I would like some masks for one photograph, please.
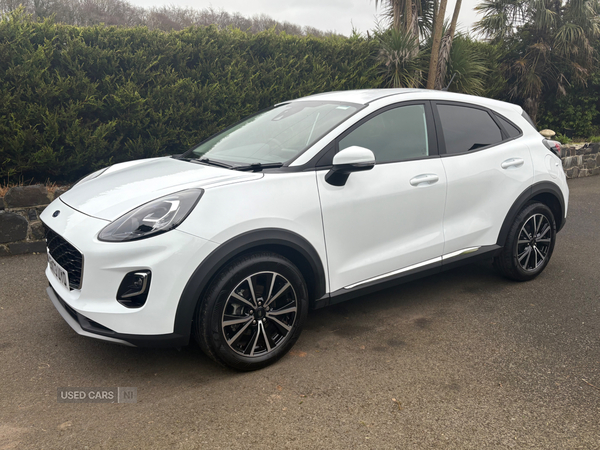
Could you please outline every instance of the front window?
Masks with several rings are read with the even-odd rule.
[[[378,163],[394,162],[427,157],[429,153],[426,116],[424,104],[403,106],[385,111],[368,120],[339,141],[339,151],[351,146],[358,146],[366,148],[372,151]]]
[[[233,165],[284,163],[293,159],[338,125],[362,108],[362,105],[319,101],[302,101],[284,104],[251,117],[198,145],[187,152],[184,156],[194,158],[205,158]]]

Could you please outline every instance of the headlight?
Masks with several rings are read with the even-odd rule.
[[[99,176],[107,170],[110,166],[104,168],[87,175],[77,181],[73,186],[73,187],[80,184],[98,177]]]
[[[98,239],[102,241],[115,242],[121,242],[142,239],[157,235],[173,229],[182,223],[196,205],[204,192],[202,189],[190,189],[159,198],[143,205],[129,212],[111,223],[100,232]]]

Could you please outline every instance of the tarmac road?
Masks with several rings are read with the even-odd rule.
[[[238,373],[216,366],[194,346],[182,349],[138,349],[109,344],[76,335],[57,313],[45,294],[45,254],[0,258],[0,449],[243,449],[247,448],[308,449],[486,449],[491,448],[600,449],[600,176],[570,181],[571,201],[567,225],[559,235],[552,260],[543,274],[529,283],[515,283],[499,277],[488,264],[468,266],[309,314],[308,325],[292,352],[275,365],[254,373]],[[57,402],[57,387],[137,387],[137,404],[78,404]]]

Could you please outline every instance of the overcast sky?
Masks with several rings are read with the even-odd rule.
[[[130,0],[134,5],[148,7],[170,5],[200,9],[211,7],[229,12],[237,12],[250,17],[257,14],[266,14],[279,21],[286,21],[303,26],[312,26],[324,31],[334,31],[341,34],[350,35],[353,26],[362,33],[374,28],[377,12],[374,0],[221,0],[217,1],[205,0]],[[459,21],[459,26],[467,30],[478,18],[473,8],[480,0],[463,0]],[[451,17],[456,0],[448,0],[447,17]]]

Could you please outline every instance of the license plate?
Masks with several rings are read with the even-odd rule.
[[[49,252],[47,254],[49,267],[51,271],[59,282],[69,291],[69,285],[68,272],[56,262]]]

